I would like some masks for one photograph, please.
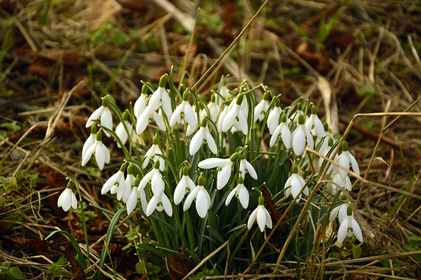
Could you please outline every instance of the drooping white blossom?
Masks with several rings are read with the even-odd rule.
[[[58,199],[57,204],[58,207],[62,207],[65,212],[67,212],[70,208],[71,207],[74,209],[76,209],[78,205],[78,203],[75,195],[72,191],[70,187],[68,186],[60,195]]]
[[[124,176],[124,172],[126,168],[127,163],[124,163],[120,168],[118,172],[111,176],[105,183],[101,190],[101,194],[104,194],[110,191],[111,194],[115,194],[117,192],[118,188],[123,187],[124,182],[125,180]]]
[[[199,216],[202,218],[206,217],[208,211],[211,205],[211,200],[209,194],[204,186],[205,182],[205,178],[204,178],[202,173],[199,177],[198,181],[197,186],[195,189],[190,192],[185,201],[183,207],[183,211],[187,211],[190,207],[194,199],[196,203],[196,210]]]
[[[196,188],[196,186],[193,181],[189,176],[189,170],[187,166],[186,165],[183,169],[183,175],[176,187],[174,193],[174,203],[177,205],[181,202],[184,197],[186,193],[188,193],[192,191]]]
[[[312,135],[319,137],[317,138],[321,138],[325,135],[324,128],[324,127],[321,121],[318,117],[317,112],[317,107],[313,105],[312,104],[311,110],[311,114],[309,118],[307,120],[305,124],[305,125],[310,132],[312,133]]]
[[[231,174],[232,167],[239,155],[238,153],[234,153],[230,158],[226,159],[216,158],[212,158],[206,159],[198,163],[199,168],[206,169],[211,169],[217,167],[218,167],[217,180],[217,189],[219,190],[223,188],[228,182],[230,178]]]
[[[159,161],[159,168],[162,172],[163,171],[165,166],[165,162],[163,158],[159,155],[163,155],[163,154],[159,146],[159,135],[155,135],[153,139],[153,144],[145,154],[141,167],[144,168],[142,169],[146,168],[149,163],[149,161],[153,161],[154,162]]]
[[[114,129],[113,128],[113,121],[112,114],[109,108],[108,107],[107,100],[108,96],[102,99],[102,106],[95,110],[90,116],[86,124],[86,128],[92,126],[95,122],[99,120],[102,127],[104,127],[110,130]],[[104,132],[109,138],[110,134],[108,132],[104,130]]]
[[[244,110],[241,104],[243,101],[243,94],[240,94],[236,99],[236,101],[233,106],[233,107],[229,109],[225,116],[223,120],[222,127],[222,132],[225,132],[229,130],[233,127],[235,126],[236,128],[240,130],[246,135],[248,131],[248,128],[247,115]]]
[[[217,148],[216,143],[213,137],[210,133],[208,128],[206,119],[204,119],[201,124],[199,131],[194,135],[190,143],[189,150],[190,155],[194,155],[199,150],[202,145],[203,144],[207,144],[209,148],[213,154],[217,154]]]
[[[232,190],[231,191],[227,197],[225,203],[226,207],[229,204],[234,196],[234,195],[237,197],[241,204],[244,209],[246,209],[248,207],[249,201],[249,193],[246,187],[245,187],[243,178],[240,176],[238,180],[238,185]]]
[[[194,111],[188,100],[189,99],[189,95],[188,91],[185,91],[183,95],[183,100],[176,108],[171,116],[169,123],[171,127],[175,125],[176,123],[180,123],[183,118],[194,131],[197,127],[197,119]]]
[[[312,149],[314,145],[313,137],[310,132],[308,128],[304,125],[304,118],[302,115],[298,115],[298,123],[297,127],[293,133],[292,134],[292,146],[295,154],[298,155],[302,155],[307,145]]]
[[[353,172],[358,175],[360,175],[360,172],[358,164],[354,156],[349,152],[348,147],[348,143],[345,141],[343,141],[342,146],[342,153],[335,159],[337,163],[349,170],[350,167],[352,167]],[[348,172],[342,168],[338,168],[338,172],[344,181],[346,177]]]
[[[309,195],[309,191],[307,186],[303,189],[305,182],[303,178],[298,174],[298,169],[296,165],[293,165],[292,169],[291,170],[291,175],[286,182],[284,187],[285,191],[285,196],[287,197],[291,195],[297,201],[295,202],[299,202],[303,192],[307,197]]]
[[[84,154],[82,152],[82,161],[81,165],[84,166],[90,159],[92,155],[95,155],[95,158],[99,169],[102,170],[104,166],[105,163],[109,163],[110,161],[110,154],[107,148],[102,142],[102,130],[100,130],[96,135],[96,139],[94,143],[86,150]]]
[[[257,172],[256,171],[252,165],[244,158],[243,157],[240,161],[239,172],[240,178],[241,176],[244,180],[245,178],[245,174],[248,173],[253,179],[257,180],[258,178]]]
[[[281,123],[277,126],[275,130],[274,130],[269,143],[270,147],[274,146],[279,137],[280,138],[281,138],[284,145],[287,150],[291,147],[292,136],[291,132],[287,123],[286,115],[282,113],[281,119]]]
[[[254,122],[261,121],[263,120],[266,114],[270,104],[269,103],[269,98],[270,94],[271,93],[268,92],[264,93],[263,98],[256,106],[254,109]]]
[[[359,225],[355,219],[352,214],[352,210],[350,206],[348,206],[348,211],[347,216],[340,224],[337,235],[338,239],[337,240],[339,244],[342,244],[345,238],[346,237],[350,237],[354,235],[361,242],[363,242],[363,238],[361,229]]]
[[[282,111],[282,107],[281,109],[280,104],[279,98],[276,98],[274,107],[273,107],[269,113],[267,121],[267,126],[269,130],[269,133],[271,136],[279,124],[279,119],[281,115]]]
[[[252,229],[251,228],[255,222],[257,222],[259,229],[263,232],[266,226],[271,229],[273,225],[272,220],[267,209],[263,206],[264,200],[263,196],[260,196],[259,200],[259,204],[255,210],[253,211],[249,217],[247,224],[248,229]]]
[[[168,75],[164,74],[161,78],[158,87],[149,99],[148,108],[150,112],[158,110],[158,108],[162,108],[168,120],[171,118],[172,113],[172,109],[171,100],[165,88],[166,83],[167,81]]]

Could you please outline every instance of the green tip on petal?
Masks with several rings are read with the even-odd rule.
[[[241,105],[241,104],[243,100],[243,94],[240,94],[237,99],[236,102],[237,105]]]
[[[215,103],[216,99],[216,94],[214,93],[211,97],[211,102]]]
[[[343,141],[342,146],[342,151],[344,152],[348,151],[348,145],[347,141]]]
[[[130,120],[129,119],[130,114],[127,108],[123,113],[123,120],[128,121],[126,120]]]
[[[153,143],[154,145],[158,145],[159,143],[159,138],[158,134],[155,134],[154,138],[153,139]]]
[[[126,170],[127,162],[126,162],[122,164],[120,168],[120,171],[123,172]]]
[[[204,186],[205,184],[205,179],[203,175],[203,172],[202,172],[199,177],[198,180],[198,186]]]
[[[234,152],[234,154],[230,156],[230,161],[232,162],[236,162],[236,161],[240,155],[240,154],[236,152],[235,154]]]
[[[158,160],[156,160],[153,165],[154,170],[155,169],[159,169],[160,161]]]
[[[189,174],[189,170],[188,166],[184,166],[183,171],[183,176],[188,176]]]
[[[244,182],[244,181],[243,177],[240,176],[238,180],[238,184],[243,184]]]
[[[102,141],[102,129],[100,129],[96,135],[96,140],[98,141]]]
[[[313,115],[317,115],[317,108],[313,103],[311,109],[311,114]]]
[[[132,164],[130,164],[127,169],[127,174],[134,174],[134,168]]]
[[[304,125],[305,121],[305,119],[303,115],[299,114],[298,119],[298,124],[300,125]]]
[[[148,88],[144,83],[143,87],[142,85],[141,94],[147,94],[148,92]]]
[[[264,100],[268,101],[270,96],[270,92],[268,91],[266,92],[265,92],[263,96],[263,100]]]
[[[294,164],[291,169],[291,173],[293,174],[297,174],[298,172],[298,167]]]
[[[206,118],[203,118],[202,122],[201,120],[201,127],[206,127],[207,122]]]
[[[164,88],[165,88],[167,82],[168,74],[163,75],[160,79],[159,83],[159,87]]]
[[[184,91],[183,96],[183,101],[188,101],[189,99],[189,93],[186,89],[186,91]]]
[[[329,147],[333,146],[333,140],[330,136],[328,140],[328,145]]]
[[[91,134],[95,135],[95,133],[96,135],[98,130],[96,125],[96,124],[95,124],[91,126]]]
[[[284,112],[282,112],[281,119],[281,123],[286,123],[286,116]]]
[[[348,206],[347,210],[347,214],[348,216],[352,216],[352,207],[350,206]]]
[[[262,195],[259,197],[258,204],[259,205],[264,205],[264,197]]]

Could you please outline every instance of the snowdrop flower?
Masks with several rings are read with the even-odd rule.
[[[269,130],[270,135],[272,135],[279,123],[279,117],[280,117],[282,112],[282,108],[280,107],[280,103],[279,98],[276,98],[275,103],[275,105],[271,110],[268,116],[267,122],[267,126]]]
[[[347,169],[349,169],[351,165],[353,172],[357,174],[358,175],[360,175],[360,172],[358,164],[355,158],[348,150],[348,143],[345,141],[343,141],[342,146],[342,153],[336,158],[336,162]],[[338,168],[338,171],[342,179],[345,180],[345,179],[347,175],[347,171],[342,169],[343,168]]]
[[[332,182],[336,184],[331,184],[333,185],[333,189],[335,190],[337,189],[337,185],[341,187],[342,188],[349,190],[347,191],[352,191],[352,184],[348,176],[345,176],[345,179],[342,179],[341,175],[339,172],[332,177]]]
[[[126,167],[127,163],[123,163],[120,168],[118,172],[111,176],[105,183],[101,190],[101,194],[104,194],[110,191],[111,194],[115,194],[120,187],[123,188],[123,186],[125,181],[124,174]]]
[[[341,222],[339,227],[337,236],[338,238],[337,240],[339,244],[342,244],[346,236],[350,237],[354,235],[361,242],[363,242],[363,238],[361,229],[359,225],[354,218],[352,214],[352,208],[348,205],[347,212],[347,217]]]
[[[113,129],[113,121],[111,112],[108,106],[107,102],[111,102],[111,97],[107,96],[102,99],[102,106],[95,110],[88,119],[87,124],[86,122],[86,127],[90,127],[91,126],[95,123],[94,121],[100,120],[100,122],[101,126],[111,130]],[[110,134],[108,132],[104,131],[109,138]]]
[[[136,133],[133,127],[128,121],[129,114],[127,109],[123,114],[124,123],[120,122],[117,126],[115,130],[115,132],[118,137],[123,145],[127,142],[129,135],[128,137],[129,133],[131,138],[135,142],[137,138]],[[120,144],[118,141],[117,144],[118,148],[121,148]]]
[[[102,170],[104,166],[105,163],[109,163],[110,161],[110,154],[108,150],[104,144],[102,142],[102,130],[100,130],[96,135],[96,139],[94,143],[86,150],[85,154],[82,154],[82,166],[86,165],[86,164],[94,153],[95,157],[99,169]]]
[[[156,210],[160,212],[164,209],[167,214],[167,215],[171,217],[173,212],[171,203],[170,201],[163,191],[153,195],[147,206],[146,215],[149,216]]]
[[[286,116],[285,114],[282,114],[281,119],[281,123],[277,126],[275,130],[274,130],[269,143],[270,147],[274,146],[279,137],[281,137],[283,143],[286,149],[289,149],[291,146],[291,141],[292,137],[291,132],[286,121],[287,121]]]
[[[302,155],[305,149],[307,143],[310,148],[312,149],[314,145],[313,138],[313,137],[310,133],[309,129],[304,125],[304,118],[302,114],[298,115],[298,125],[292,135],[292,146],[295,154],[298,155]]]
[[[148,172],[141,180],[138,186],[138,190],[145,188],[145,186],[149,183],[151,184],[152,192],[155,194],[159,194],[159,193],[164,191],[164,188],[165,184],[162,178],[162,176],[159,170],[159,161],[156,161],[151,171]]]
[[[159,146],[159,138],[158,134],[156,134],[153,139],[153,144],[150,148],[146,153],[145,155],[141,166],[143,169],[146,168],[150,160],[154,162],[159,161],[159,168],[162,172],[163,171],[165,166],[165,162],[163,158],[159,155],[163,155],[163,154]]]
[[[214,139],[210,133],[208,128],[206,119],[205,119],[201,121],[201,126],[199,130],[193,137],[190,143],[189,152],[192,157],[197,152],[202,145],[203,144],[207,144],[209,148],[213,154],[217,154],[217,148],[216,143]]]
[[[181,202],[187,192],[191,192],[192,191],[197,187],[189,176],[189,169],[186,165],[183,169],[183,175],[181,179],[177,185],[174,192],[174,203],[177,205]]]
[[[319,147],[318,151],[322,152],[327,148],[330,138],[332,141],[331,147],[334,144],[332,143],[336,141],[335,140],[333,136],[329,131],[329,128],[327,123],[326,122],[322,125],[324,125],[324,136],[321,138],[317,138],[316,141],[318,147],[319,145]]]
[[[307,185],[302,192],[302,193],[300,193],[305,183],[304,179],[299,175],[298,174],[298,169],[296,165],[293,165],[292,169],[291,170],[292,175],[289,177],[285,184],[284,189],[286,189],[285,194],[286,197],[292,195],[295,200],[296,198],[296,202],[300,202],[299,201],[303,193],[307,196],[309,195],[309,191]]]
[[[229,110],[226,114],[223,120],[222,127],[222,132],[226,132],[234,126],[238,129],[238,128],[244,133],[242,134],[247,134],[248,130],[248,124],[246,115],[243,108],[241,104],[243,100],[244,95],[240,94],[237,98],[235,104],[234,104],[232,109],[229,109]]]
[[[167,74],[166,74],[161,77],[159,84],[159,86],[156,90],[152,95],[149,100],[148,106],[150,111],[156,111],[161,106],[163,110],[168,119],[170,119],[172,114],[172,111],[171,100],[165,88],[168,76]]]
[[[123,188],[119,188],[119,189],[117,192],[117,198],[118,200],[122,200],[125,203],[127,203],[127,201],[131,193],[133,187],[134,189],[135,185],[136,178],[133,173],[133,166],[131,165],[129,165],[125,182],[124,183]]]
[[[154,122],[154,121],[161,130],[165,131],[166,127],[163,119],[161,109],[157,112],[153,110],[151,110],[151,108],[147,106],[144,111],[139,117],[136,126],[136,133],[139,134],[143,133],[149,123]]]
[[[62,207],[65,212],[67,212],[70,208],[71,207],[75,209],[76,209],[78,205],[77,200],[75,195],[72,191],[69,183],[65,190],[61,193],[58,199],[57,204],[58,207]]]
[[[215,101],[216,97],[214,96],[217,94],[213,94],[211,97],[211,101],[207,105],[207,107],[209,111],[210,116],[209,116],[215,124],[218,117],[220,109],[221,106],[216,103]],[[205,108],[204,111],[206,112]]]
[[[217,94],[215,100],[216,104],[220,107],[222,105],[223,101],[227,99],[227,98],[230,93],[230,92],[226,85],[222,85],[219,90],[219,94]]]
[[[272,220],[269,214],[269,213],[264,206],[264,197],[260,195],[259,200],[259,204],[257,208],[252,212],[248,220],[247,227],[250,230],[256,220],[258,225],[258,226],[262,233],[264,230],[265,226],[266,226],[271,229],[272,227]]]
[[[139,119],[140,115],[143,113],[146,108],[147,102],[148,102],[148,98],[147,93],[148,89],[146,85],[143,85],[141,94],[134,104],[134,109],[133,107],[134,114],[137,119]]]
[[[193,130],[195,130],[197,126],[197,121],[194,110],[193,109],[188,100],[189,99],[189,95],[188,91],[185,91],[183,95],[183,100],[177,107],[174,112],[171,116],[169,124],[172,128],[176,123],[180,123],[181,119],[184,119]]]
[[[333,138],[328,138],[327,144],[324,150],[323,149],[321,154],[325,156],[326,157],[328,157],[329,151],[332,149],[333,145]],[[319,168],[321,168],[325,159],[321,157],[320,156],[318,163]],[[326,174],[331,174],[334,167],[334,164],[330,164],[330,165]],[[333,150],[332,150],[330,155],[329,157],[331,160],[334,152]]]
[[[249,201],[249,193],[247,189],[244,185],[244,179],[240,176],[238,180],[238,185],[231,191],[226,199],[225,203],[226,207],[231,201],[234,196],[235,195],[239,200],[244,209],[245,209],[248,207]]]
[[[254,122],[257,122],[257,120],[262,121],[264,118],[269,107],[269,98],[270,94],[271,93],[268,92],[264,93],[263,98],[259,104],[258,103],[254,109]]]
[[[136,206],[138,198],[138,192],[136,188],[131,188],[131,190],[127,200],[126,205],[127,214],[129,215],[132,213]]]
[[[92,125],[94,126],[91,126],[91,133],[88,138],[85,142],[83,146],[82,153],[82,159],[84,154],[85,155],[87,150],[95,143],[96,139],[97,130],[97,126],[96,125]]]
[[[322,138],[325,134],[324,127],[322,123],[317,115],[317,108],[316,106],[312,104],[311,111],[311,115],[307,120],[305,124],[306,127],[313,135],[319,137],[317,138]]]
[[[253,179],[257,180],[258,178],[258,177],[257,173],[252,165],[244,158],[243,157],[240,161],[239,172],[239,176],[243,179],[245,178],[245,174],[248,173]]]
[[[329,216],[329,221],[332,223],[337,216],[340,224],[344,221],[347,216],[347,210],[350,203],[348,201],[345,203],[343,203],[335,207],[331,212]],[[343,193],[341,197],[342,200],[346,200],[346,197]]]
[[[239,154],[238,153],[234,153],[231,157],[227,159],[215,158],[211,158],[203,160],[198,164],[199,168],[205,169],[209,169],[213,168],[218,167],[217,180],[217,189],[219,190],[223,188],[228,182],[230,178],[231,174],[231,170],[233,165],[236,161],[239,156]]]
[[[209,195],[207,191],[204,186],[205,182],[205,178],[203,176],[203,172],[199,177],[197,187],[193,190],[190,193],[187,197],[184,203],[183,207],[183,211],[187,211],[190,207],[194,199],[196,202],[196,210],[199,216],[202,218],[206,217],[206,216],[211,204],[211,200]]]

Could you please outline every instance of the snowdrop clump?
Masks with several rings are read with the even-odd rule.
[[[250,231],[256,222],[261,233],[272,228],[276,221],[273,213],[268,211],[269,200],[284,197],[297,207],[302,207],[311,193],[319,175],[327,168],[325,188],[334,198],[337,192],[345,193],[352,190],[351,177],[360,174],[358,163],[349,151],[347,142],[342,140],[335,141],[323,120],[318,117],[316,105],[300,99],[282,109],[279,97],[266,87],[255,89],[245,80],[238,89],[229,90],[224,76],[218,88],[209,99],[185,86],[182,95],[172,83],[167,90],[168,75],[163,75],[156,90],[146,83],[133,108],[122,113],[110,96],[103,97],[103,105],[90,116],[86,125],[91,127],[91,134],[84,144],[82,154],[82,166],[87,165],[93,156],[99,169],[103,170],[105,164],[111,162],[109,149],[120,149],[126,157],[120,169],[106,181],[101,190],[102,194],[117,194],[117,200],[126,205],[127,214],[140,213],[147,218],[158,217],[162,220],[164,212],[170,219],[175,219],[178,227],[188,226],[195,219],[177,220],[184,215],[206,219],[210,217],[225,215],[225,219],[234,213],[239,224],[244,224]],[[344,243],[345,237],[354,235],[361,243],[363,239],[361,230],[353,214],[350,201],[344,199],[340,205],[330,211],[330,222],[339,218],[338,243]],[[66,211],[75,206],[71,191],[67,189],[62,194],[59,206]],[[102,132],[113,138],[118,144],[106,147],[102,142]],[[263,183],[270,190],[271,196],[254,195],[262,192]],[[111,111],[120,123],[114,130]],[[259,89],[264,91],[261,101],[257,102]],[[342,152],[337,152],[338,143],[342,143]],[[266,145],[266,152],[260,149]],[[312,172],[312,163],[316,170]]]

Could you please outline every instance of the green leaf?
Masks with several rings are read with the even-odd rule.
[[[358,258],[361,256],[362,252],[362,250],[360,246],[354,246],[352,249],[353,258],[357,259]]]
[[[27,278],[26,277],[20,270],[18,267],[12,267],[9,271],[8,275],[14,279],[18,280],[23,279]]]
[[[147,262],[144,261],[136,263],[135,268],[137,273],[143,275],[145,271],[146,263]]]

